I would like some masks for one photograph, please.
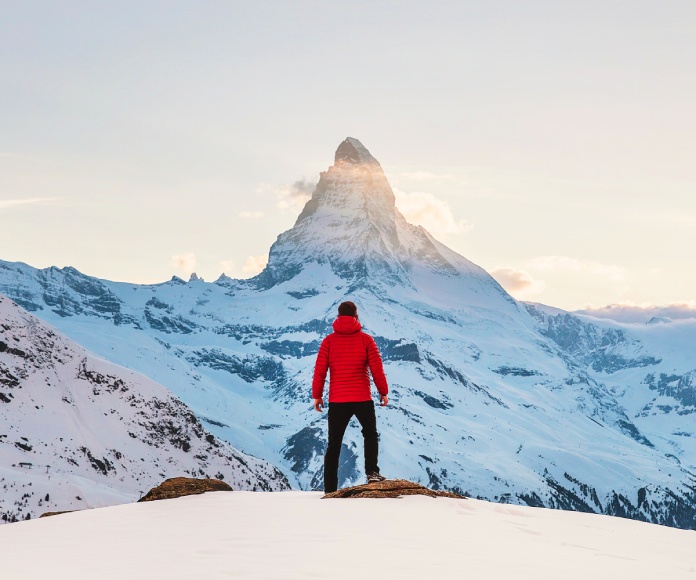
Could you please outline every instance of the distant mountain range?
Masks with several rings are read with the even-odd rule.
[[[492,500],[613,514],[686,528],[696,527],[696,429],[693,424],[696,407],[696,320],[633,326],[515,301],[487,272],[435,240],[424,228],[409,224],[395,207],[394,196],[380,165],[360,142],[350,137],[338,146],[333,165],[325,172],[293,228],[281,234],[271,248],[267,268],[252,280],[236,280],[223,276],[213,283],[175,278],[162,284],[139,285],[98,280],[71,268],[38,270],[23,264],[0,262],[0,292],[100,356],[136,371],[167,387],[190,407],[207,429],[240,449],[278,466],[296,488],[319,489],[326,433],[325,416],[311,410],[310,380],[318,345],[331,328],[338,303],[349,298],[358,304],[362,323],[381,348],[391,389],[390,406],[378,410],[383,473]],[[345,439],[339,475],[342,484],[361,482],[361,434],[351,426]]]

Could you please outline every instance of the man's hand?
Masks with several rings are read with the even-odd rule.
[[[322,412],[324,406],[323,399],[318,398],[314,398],[313,401],[314,407],[317,412]]]
[[[381,395],[380,398],[380,406],[385,406],[387,405],[389,400],[387,395]]]

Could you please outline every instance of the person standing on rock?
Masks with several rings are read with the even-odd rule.
[[[338,316],[333,325],[334,332],[324,339],[319,350],[315,367],[312,388],[314,408],[320,413],[324,408],[323,393],[327,372],[330,372],[328,423],[328,443],[324,461],[324,489],[326,493],[336,491],[338,486],[338,466],[343,437],[352,416],[356,416],[361,425],[364,439],[365,470],[368,483],[385,480],[384,476],[380,475],[378,464],[378,436],[375,413],[370,387],[369,369],[380,396],[380,407],[388,404],[388,386],[379,350],[373,338],[362,331],[356,305],[350,301],[339,304]]]

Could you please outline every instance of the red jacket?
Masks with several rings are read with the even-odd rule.
[[[371,400],[369,369],[380,395],[387,395],[388,387],[379,350],[373,338],[362,331],[361,323],[352,316],[339,316],[333,324],[334,332],[323,340],[317,356],[312,387],[313,398],[318,399],[322,398],[327,371],[330,371],[329,402],[361,402]]]

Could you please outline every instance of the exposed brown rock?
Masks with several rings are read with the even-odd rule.
[[[181,477],[167,479],[156,487],[151,489],[145,496],[138,500],[140,502],[169,499],[191,495],[201,494],[210,491],[232,491],[232,488],[226,483],[217,479],[201,479]]]
[[[81,511],[79,510],[66,510],[66,511],[46,512],[40,515],[39,517],[41,518],[53,516],[67,513],[71,513],[74,511]]]
[[[450,492],[432,490],[416,483],[401,479],[392,479],[379,482],[375,482],[357,486],[340,489],[335,492],[324,495],[322,499],[333,498],[395,498],[408,495],[425,495],[431,497],[445,497],[459,499],[465,499],[465,496]]]

